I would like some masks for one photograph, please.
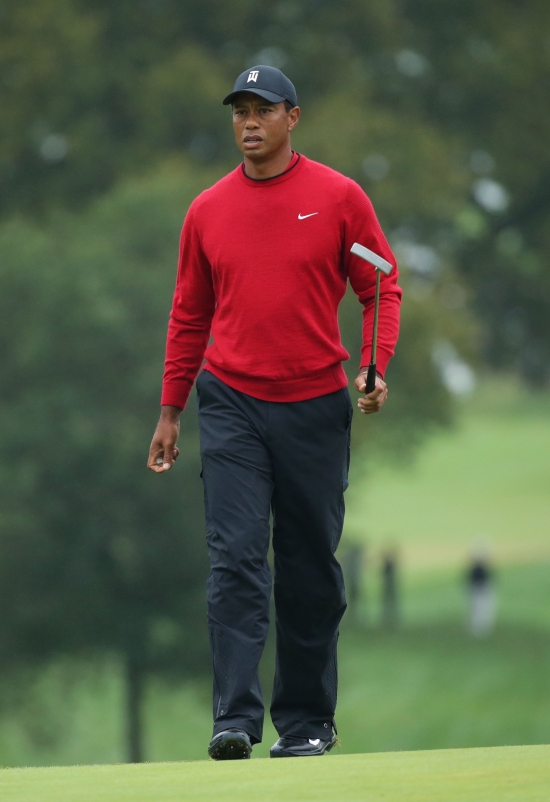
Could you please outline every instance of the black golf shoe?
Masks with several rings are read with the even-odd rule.
[[[252,746],[248,734],[242,730],[234,729],[231,729],[221,732],[213,737],[208,748],[208,754],[214,760],[230,760],[249,759],[252,751]]]
[[[320,756],[331,750],[337,744],[337,738],[333,734],[331,740],[312,739],[293,737],[280,737],[270,750],[270,758],[291,757]]]

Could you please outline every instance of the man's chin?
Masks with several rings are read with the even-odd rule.
[[[246,149],[242,150],[244,156],[251,161],[261,161],[266,159],[266,157],[269,158],[269,152],[265,148],[261,147],[262,148]]]

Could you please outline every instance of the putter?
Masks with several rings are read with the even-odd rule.
[[[351,247],[351,252],[374,266],[376,273],[376,282],[374,311],[373,332],[370,365],[369,363],[366,381],[365,394],[367,395],[375,389],[376,383],[376,360],[377,340],[378,318],[381,272],[389,275],[394,267],[388,261],[369,249],[356,242]]]

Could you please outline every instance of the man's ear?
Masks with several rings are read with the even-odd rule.
[[[301,112],[300,107],[296,106],[289,111],[289,131],[293,130],[297,125],[299,121]]]

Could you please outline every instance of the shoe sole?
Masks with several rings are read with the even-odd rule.
[[[211,751],[209,748],[209,756],[214,760],[231,760],[250,759],[251,749],[245,741],[239,737],[224,739],[220,744],[215,746]]]

